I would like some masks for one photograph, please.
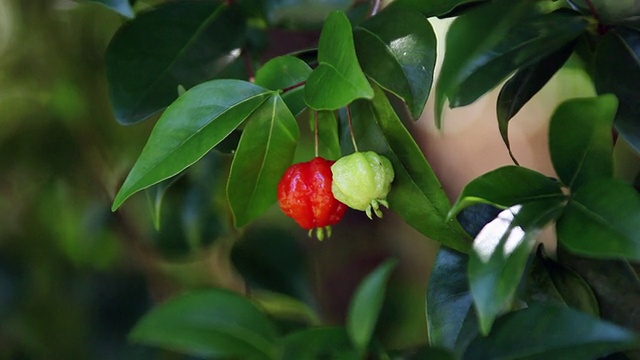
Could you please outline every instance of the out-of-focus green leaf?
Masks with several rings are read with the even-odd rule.
[[[430,277],[426,297],[426,305],[427,323],[430,346],[435,346],[453,350],[461,328],[472,304],[472,298],[470,293],[467,272],[468,256],[445,247],[441,247],[436,258]]]
[[[294,0],[266,0],[263,1],[268,21],[274,25],[279,25],[294,28],[318,28],[330,13],[337,10],[345,11],[354,3],[353,0]]]
[[[103,5],[111,9],[128,18],[133,18],[134,14],[133,10],[128,0],[83,0],[85,1],[98,3]]]
[[[358,286],[351,301],[348,313],[346,326],[347,332],[356,349],[363,355],[368,346],[374,331],[379,314],[382,307],[387,283],[391,273],[397,264],[397,260],[387,260],[367,276]]]
[[[596,50],[594,80],[598,94],[614,93],[619,100],[619,108],[615,120],[615,125],[620,134],[636,151],[640,152],[640,108],[640,103],[638,99],[640,95],[640,91],[637,85],[640,81],[640,55],[634,52],[629,43],[616,32],[609,32],[600,41]],[[638,35],[640,31],[630,31]]]
[[[312,328],[292,333],[283,338],[281,343],[283,360],[302,360],[331,359],[358,359],[358,352],[353,348],[345,328],[341,327],[320,327],[318,328]]]
[[[278,182],[292,161],[299,136],[299,129],[295,119],[279,95],[275,95],[266,101],[251,114],[245,127],[232,163],[227,188],[227,193],[236,226],[242,227],[259,216],[276,201],[276,192]]]
[[[563,208],[563,200],[553,199],[547,199],[517,205],[501,212],[496,219],[486,225],[474,240],[473,247],[469,260],[468,272],[470,288],[479,322],[480,329],[483,334],[488,334],[495,319],[500,313],[510,308],[536,238],[542,228],[559,216]]]
[[[470,344],[463,357],[464,360],[505,359],[528,359],[532,360],[563,359],[589,360],[619,351],[633,348],[640,345],[640,340],[637,335],[628,330],[583,313],[568,307],[559,307],[544,305],[533,305],[525,309],[508,314],[497,320],[491,332],[487,337],[479,336]]]
[[[554,168],[562,181],[573,190],[577,190],[582,186],[594,180],[611,178],[613,174],[612,153],[613,149],[613,141],[611,132],[618,102],[614,95],[603,95],[597,98],[577,99],[569,100],[560,105],[552,116],[549,131],[549,147]]]
[[[473,180],[464,187],[459,197],[453,206],[448,216],[452,217],[468,206],[481,203],[493,205],[500,208],[507,208],[516,205],[545,199],[561,201],[565,198],[559,183],[535,171],[526,168],[514,166],[505,166],[489,172]]]
[[[252,83],[236,80],[214,80],[194,87],[185,93],[168,108],[157,122],[142,152],[115,198],[112,209],[116,209],[129,197],[136,192],[175,175],[194,163],[219,143],[235,129],[273,93]]]
[[[170,2],[138,16],[120,28],[112,40],[106,52],[106,65],[109,93],[117,120],[123,124],[134,124],[165,108],[178,97],[178,85],[188,88],[214,78],[238,56],[245,36],[245,19],[237,7],[211,2],[190,0],[188,1]]]
[[[453,353],[441,348],[431,347],[424,346],[412,353],[406,357],[403,357],[403,359],[410,360],[422,360],[426,359],[433,360],[455,360],[456,358]]]
[[[269,315],[276,319],[296,321],[303,322],[311,326],[318,326],[320,323],[320,319],[317,313],[306,304],[292,297],[283,294],[261,290],[251,292],[252,300],[258,304]]]
[[[621,258],[640,261],[640,197],[635,189],[628,184],[614,180],[602,180],[588,183],[573,194],[562,217],[558,220],[557,227],[558,240],[560,244],[573,252],[596,258]]]
[[[391,209],[417,230],[432,239],[461,252],[468,252],[471,242],[469,237],[455,220],[447,221],[446,217],[450,207],[450,202],[443,190],[439,181],[417,145],[394,111],[382,90],[374,85],[375,97],[373,101],[356,101],[352,106],[353,126],[357,143],[361,151],[370,150],[389,158],[396,174],[388,200]],[[343,135],[343,148],[348,147],[351,142],[347,130]]]
[[[326,19],[320,38],[318,48],[318,66],[309,77],[306,82],[304,98],[307,105],[314,110],[335,110],[343,107],[355,100],[361,98],[371,99],[374,95],[373,91],[360,67],[355,51],[351,25],[345,14],[341,12],[334,12]]]
[[[280,56],[270,60],[257,70],[255,77],[255,83],[263,87],[273,90],[278,90],[285,89],[305,81],[313,70],[304,61],[292,56]],[[304,84],[294,89],[289,90],[282,94],[282,98],[294,115],[298,114],[305,108],[304,97]]]
[[[539,245],[535,256],[532,260],[529,269],[524,296],[524,300],[529,304],[535,303],[562,306],[569,306],[583,312],[597,317],[600,316],[599,304],[594,292],[590,286],[581,275],[561,262],[556,261],[546,256],[542,245]]]
[[[132,341],[176,350],[197,356],[216,357],[235,357],[255,359],[275,359],[277,351],[276,342],[276,334],[272,323],[246,298],[226,290],[216,289],[207,289],[184,294],[161,304],[143,317],[128,336]]]
[[[432,0],[428,1],[420,0],[396,0],[392,2],[391,7],[395,7],[418,11],[427,17],[438,16],[443,16],[451,12],[456,8],[471,4],[483,2],[488,0]]]
[[[447,34],[447,47],[441,73],[436,86],[436,125],[440,126],[442,110],[447,98],[451,108],[470,104],[502,82],[508,75],[519,68],[529,66],[566,45],[586,30],[588,21],[578,13],[571,11],[557,11],[550,14],[541,14],[536,10],[534,2],[522,1],[498,0],[460,17],[453,22]]]
[[[436,39],[433,29],[427,19],[417,13],[408,11],[388,9],[373,17],[363,23],[355,29],[354,36],[358,59],[365,74],[382,87],[404,100],[408,107],[414,119],[418,118],[423,110],[431,88],[436,58]]]
[[[549,55],[530,66],[518,70],[505,84],[500,91],[497,102],[497,116],[500,133],[503,140],[508,149],[510,155],[516,164],[519,164],[512,153],[508,136],[508,128],[509,122],[520,110],[550,79],[563,65],[567,61],[573,50],[573,44],[570,44]]]

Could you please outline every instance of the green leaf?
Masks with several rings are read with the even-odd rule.
[[[374,85],[375,97],[373,101],[357,101],[352,105],[353,123],[356,140],[361,151],[371,150],[388,158],[392,163],[395,173],[395,178],[387,199],[391,209],[422,234],[449,247],[462,252],[469,252],[470,238],[455,220],[447,221],[446,217],[450,207],[450,202],[429,164],[412,137],[394,111],[382,90]],[[351,142],[347,130],[343,135],[343,147]]]
[[[157,232],[160,228],[161,224],[161,212],[162,204],[164,196],[169,188],[175,183],[179,176],[174,176],[174,177],[167,179],[148,188],[146,190],[152,215],[152,221]]]
[[[129,0],[83,0],[85,1],[97,3],[101,4],[111,9],[128,18],[133,18],[134,14],[133,10],[130,4],[129,5]]]
[[[562,217],[558,220],[557,229],[558,241],[563,246],[573,252],[596,258],[623,258],[638,261],[640,258],[640,197],[634,188],[625,183],[614,180],[603,180],[588,183],[573,194]]]
[[[533,305],[528,308],[505,315],[497,321],[490,335],[486,337],[478,336],[470,345],[463,356],[463,360],[506,359],[525,359],[533,360],[562,359],[589,360],[618,351],[632,348],[640,344],[639,337],[630,331],[567,307],[560,307]]]
[[[299,136],[299,129],[295,119],[278,94],[263,103],[249,118],[243,133],[232,163],[227,188],[227,192],[236,227],[241,227],[258,217],[277,201],[277,185],[280,179],[292,161]]]
[[[551,78],[563,65],[567,61],[573,50],[574,44],[570,44],[549,55],[532,65],[518,70],[505,84],[500,91],[497,102],[497,116],[500,133],[512,159],[518,164],[511,151],[508,135],[508,126],[509,122],[520,110]]]
[[[420,0],[396,0],[392,2],[391,7],[397,7],[421,12],[425,17],[443,16],[451,12],[456,8],[471,4],[483,2],[488,0],[432,0],[428,1]]]
[[[430,346],[437,346],[453,350],[464,321],[472,304],[472,298],[470,293],[467,272],[468,256],[445,247],[440,247],[429,278],[426,300],[427,323]]]
[[[339,10],[345,11],[354,4],[352,0],[325,0],[321,1],[313,0],[262,0],[267,16],[269,23],[273,25],[279,25],[292,28],[312,28],[317,29],[332,11]]]
[[[626,33],[609,32],[600,42],[596,50],[594,80],[598,94],[613,93],[619,99],[619,108],[615,120],[615,125],[620,134],[636,151],[640,152],[640,115],[640,103],[637,99],[640,95],[637,85],[640,81],[640,60],[631,47],[631,43],[619,35]],[[640,32],[634,31],[636,38]]]
[[[368,346],[374,331],[377,320],[383,303],[386,286],[391,273],[397,264],[397,260],[387,260],[368,275],[358,286],[351,301],[347,317],[346,329],[349,336],[356,349],[363,354]]]
[[[355,29],[354,36],[358,59],[365,74],[379,85],[402,99],[407,104],[414,119],[421,115],[430,92],[436,59],[436,39],[433,29],[427,19],[415,12],[388,9],[366,21]]]
[[[444,349],[432,347],[423,346],[416,351],[412,353],[409,356],[401,358],[408,360],[422,360],[426,359],[433,360],[455,360],[456,358],[454,354]]]
[[[596,98],[578,99],[568,100],[559,106],[552,116],[549,131],[549,147],[554,168],[562,181],[574,191],[589,182],[594,180],[611,178],[613,174],[612,154],[613,148],[613,141],[611,131],[617,107],[617,101],[614,95],[604,95]]]
[[[323,27],[318,46],[318,66],[309,77],[306,82],[304,98],[307,105],[314,110],[335,110],[343,107],[357,99],[362,98],[373,99],[373,91],[359,65],[355,50],[351,26],[345,14],[341,12],[333,12],[328,17]]]
[[[178,86],[190,87],[214,78],[230,63],[239,56],[239,48],[243,45],[245,30],[245,20],[241,12],[233,6],[221,5],[215,2],[191,1],[168,2],[151,11],[143,13],[120,28],[112,40],[106,52],[106,67],[110,98],[118,121],[123,124],[131,124],[141,121],[166,107],[178,97]]]
[[[563,201],[555,199],[546,199],[514,206],[500,213],[496,219],[485,226],[475,239],[469,261],[468,272],[470,288],[479,322],[480,329],[483,334],[488,334],[495,319],[499,314],[510,308],[536,238],[542,228],[559,216],[563,208]]]
[[[163,114],[156,124],[142,152],[115,198],[112,209],[116,209],[129,197],[136,192],[177,174],[198,160],[219,143],[235,129],[257,108],[270,96],[272,92],[247,82],[236,80],[214,80],[197,86],[189,90],[172,104]]]
[[[318,131],[319,151],[319,155],[326,159],[335,160],[341,157],[342,154],[340,146],[340,142],[338,128],[338,122],[334,112],[326,111],[318,111]],[[314,120],[315,116],[311,110],[312,124]]]
[[[295,321],[303,322],[311,326],[316,326],[320,324],[320,319],[317,313],[306,304],[292,297],[283,294],[261,290],[253,290],[251,296],[253,301],[257,303],[267,314],[276,319]]]
[[[181,351],[195,356],[248,358],[253,359],[275,359],[277,348],[275,342],[276,334],[272,323],[246,298],[226,290],[216,289],[206,289],[185,294],[172,299],[156,307],[142,318],[129,335],[130,341]]]
[[[564,200],[565,196],[557,182],[533,170],[515,166],[505,166],[489,172],[473,180],[464,187],[458,199],[449,213],[448,217],[451,218],[468,206],[481,203],[493,205],[500,208],[507,208],[516,205],[539,200]]]
[[[440,120],[445,101],[449,99],[449,107],[456,107],[470,104],[495,87],[514,71],[519,68],[529,66],[562,47],[576,38],[586,30],[588,21],[577,13],[570,11],[559,11],[542,15],[536,10],[534,2],[522,1],[498,0],[460,17],[453,22],[447,34],[445,57],[440,76],[436,85],[436,125],[441,126]]]
[[[292,333],[283,338],[282,343],[282,360],[305,360],[328,359],[358,359],[357,354],[351,344],[345,328],[341,327],[322,327],[307,329]],[[346,353],[352,356],[339,357]]]
[[[263,87],[273,90],[281,90],[305,82],[313,70],[304,61],[292,56],[280,56],[270,60],[257,70],[255,77],[255,83]],[[294,115],[299,114],[306,106],[304,102],[304,84],[298,87],[287,91],[282,94],[282,98]]]

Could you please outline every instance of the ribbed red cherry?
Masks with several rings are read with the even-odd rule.
[[[328,237],[331,233],[331,226],[340,221],[348,207],[334,198],[331,188],[332,184],[332,178],[331,165],[335,162],[316,156],[312,161],[295,164],[289,167],[280,180],[277,193],[279,205],[284,214],[292,218],[303,228],[309,230],[310,236],[314,229],[318,229],[316,233],[319,240],[324,239],[325,231]]]

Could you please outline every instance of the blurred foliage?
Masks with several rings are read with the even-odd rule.
[[[125,18],[103,6],[106,2],[86,3],[63,0],[0,0],[0,165],[2,172],[0,179],[0,359],[172,359],[184,356],[127,342],[126,335],[151,306],[188,287],[220,286],[278,291],[310,303],[327,324],[344,323],[350,297],[359,281],[384,259],[403,250],[392,244],[414,235],[412,231],[385,233],[383,221],[372,226],[353,214],[347,215],[348,223],[335,227],[332,241],[321,244],[306,238],[306,233],[286,222],[281,214],[272,212],[245,230],[231,255],[240,278],[227,258],[232,246],[223,235],[233,231],[224,193],[224,174],[211,175],[215,164],[232,160],[222,147],[177,178],[169,193],[158,197],[137,196],[115,214],[110,211],[112,198],[148,137],[155,119],[128,128],[116,123],[107,95],[104,55],[108,43]],[[391,347],[415,345],[426,342],[425,318],[405,309],[421,308],[432,247],[417,242],[419,256],[403,264],[392,281],[379,328]],[[156,199],[166,203],[158,215],[159,230],[154,229],[151,207]],[[275,21],[292,26],[297,19],[281,12]],[[149,7],[158,1],[136,1],[136,11]],[[312,19],[304,18],[303,37]],[[277,7],[284,2],[272,1],[269,6]],[[399,222],[391,215],[385,222]],[[276,246],[281,252],[268,251]]]

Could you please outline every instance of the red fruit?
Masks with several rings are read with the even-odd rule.
[[[310,161],[296,164],[289,167],[279,182],[277,195],[280,207],[285,214],[293,219],[303,228],[309,230],[310,235],[313,229],[318,228],[317,235],[321,241],[325,230],[330,237],[330,226],[340,221],[348,207],[334,198],[331,188],[332,184],[332,178],[331,165],[335,162],[318,157]]]

